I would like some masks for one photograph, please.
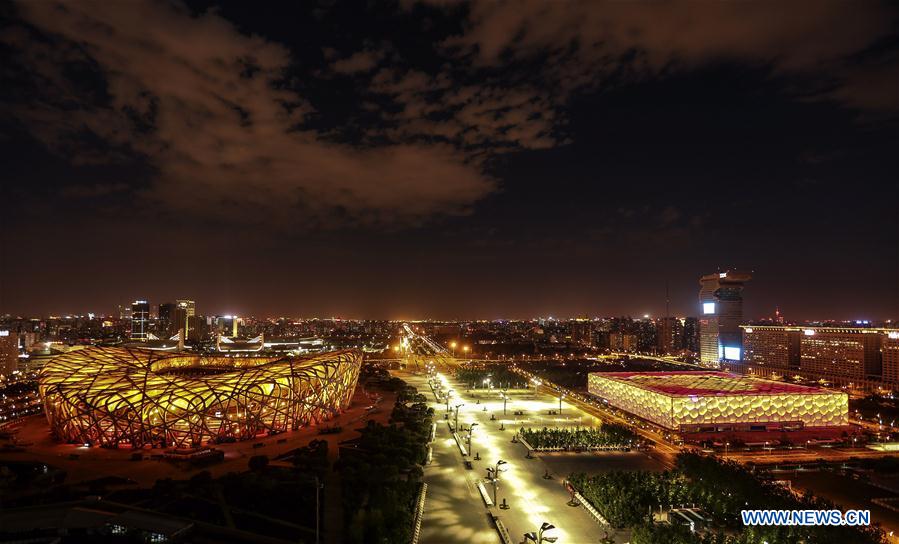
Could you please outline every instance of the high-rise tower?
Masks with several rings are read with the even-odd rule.
[[[189,338],[191,323],[196,314],[195,302],[192,300],[177,300],[176,317],[177,328],[182,332],[182,338],[186,340]]]
[[[740,361],[742,357],[742,332],[739,326],[743,322],[742,293],[744,283],[751,279],[751,274],[742,272],[728,271],[701,276],[700,281],[701,288],[699,293],[700,307],[700,363],[715,366],[722,360]]]
[[[149,303],[145,300],[135,300],[131,306],[131,340],[144,341],[148,340],[150,308]]]

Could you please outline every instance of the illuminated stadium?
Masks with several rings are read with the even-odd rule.
[[[39,375],[39,390],[53,435],[60,441],[100,445],[108,447],[194,447],[211,442],[249,439],[264,433],[292,430],[329,419],[347,407],[355,389],[363,355],[357,350],[332,352],[310,358],[288,357],[230,357],[158,352],[136,349],[94,347],[57,356],[44,366]]]
[[[590,373],[588,383],[589,392],[608,401],[612,405],[668,429],[683,432],[702,432],[760,430],[793,430],[808,427],[827,427],[848,425],[848,394],[818,388],[746,377],[723,372],[703,371],[685,371],[681,372],[632,372]]]

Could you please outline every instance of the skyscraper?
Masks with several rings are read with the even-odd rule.
[[[739,326],[743,322],[742,293],[744,283],[751,279],[751,275],[747,273],[732,271],[703,275],[700,279],[701,288],[699,294],[701,314],[700,321],[700,363],[715,366],[722,360],[739,361],[742,357],[742,332]]]
[[[172,331],[177,328],[176,326],[176,304],[172,303],[164,303],[159,305],[158,310],[158,314],[159,332],[164,335],[173,335],[178,330]]]
[[[182,338],[186,340],[189,338],[189,334],[191,327],[192,318],[196,315],[195,301],[191,300],[177,300],[176,321],[178,328],[182,333]]]
[[[683,349],[683,320],[678,318],[670,317],[658,318],[656,325],[657,329],[657,348],[660,354],[671,354]]]
[[[684,317],[682,324],[682,338],[681,342],[684,349],[694,353],[699,353],[699,334],[698,330],[699,326],[699,320],[694,317]]]
[[[131,306],[131,340],[144,341],[148,340],[150,308],[148,301],[144,300],[135,300]]]
[[[6,330],[0,330],[0,375],[7,376],[18,369],[18,357],[19,353],[18,346],[19,342],[17,333]]]

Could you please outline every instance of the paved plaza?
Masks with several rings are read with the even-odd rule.
[[[520,443],[513,443],[512,438],[522,426],[536,428],[550,427],[597,426],[601,421],[563,400],[560,413],[558,397],[531,390],[510,392],[504,416],[502,398],[498,390],[468,391],[445,372],[439,376],[453,391],[448,414],[445,401],[437,402],[425,374],[401,376],[428,396],[435,411],[437,425],[433,462],[425,470],[425,480],[429,485],[421,538],[423,544],[456,541],[494,543],[502,542],[490,519],[491,514],[497,516],[508,530],[512,542],[521,542],[525,532],[535,531],[545,521],[558,527],[550,534],[559,537],[558,544],[593,544],[607,533],[621,543],[629,536],[598,524],[583,507],[568,505],[571,497],[563,482],[572,469],[590,473],[626,469],[661,469],[659,464],[641,453],[606,452],[577,454],[563,453],[535,455],[533,459],[527,459],[527,448]],[[486,505],[477,486],[481,481],[491,501],[494,491],[486,470],[493,466],[500,460],[504,461],[495,500],[501,504],[505,498],[509,509]],[[474,423],[470,455],[464,457],[449,428],[456,418],[455,406],[459,404],[458,419],[463,446],[467,449],[467,429]],[[472,470],[465,469],[464,460],[472,462]]]

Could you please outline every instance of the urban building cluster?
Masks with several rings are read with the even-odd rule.
[[[620,352],[661,354],[689,357],[698,352],[698,319],[694,317],[668,317],[654,318],[649,316],[635,317],[615,317],[559,319],[551,317],[523,320],[506,320],[447,322],[425,322],[419,324],[427,335],[440,339],[463,338],[477,347],[476,351],[481,353],[500,352],[504,346],[527,346],[542,351],[565,350],[606,350]]]
[[[281,317],[264,318],[230,315],[204,315],[199,312],[195,300],[183,300],[153,304],[146,300],[136,300],[109,313],[36,317],[0,316],[0,376],[9,377],[18,371],[24,374],[35,373],[55,356],[94,345],[127,347],[176,352],[185,350],[200,353],[228,352],[232,353],[283,352],[315,353],[332,350],[357,348],[378,351],[386,347],[399,324],[384,320],[352,320],[333,318],[303,318]]]
[[[805,378],[820,379],[838,385],[849,385],[867,388],[880,386],[893,389],[899,388],[899,329],[874,327],[799,326],[787,325],[773,326],[763,325],[741,325],[744,354],[743,360],[733,365],[734,369],[761,376],[799,376]]]
[[[542,354],[546,356],[610,352],[675,357],[683,362],[697,362],[707,367],[766,377],[797,377],[868,389],[899,389],[899,329],[888,323],[876,325],[868,322],[791,324],[777,310],[772,318],[760,321],[748,320],[743,312],[743,291],[752,274],[729,270],[700,276],[696,316],[632,316],[560,319],[552,317],[516,320],[422,321],[416,324],[424,333],[448,345],[453,338],[470,347],[470,354],[484,358]],[[174,351],[250,353],[264,351],[314,352],[347,348],[385,348],[402,323],[384,320],[304,319],[200,314],[195,300],[183,299],[155,304],[143,299],[119,306],[113,315],[83,315],[30,318],[0,317],[0,374],[8,376],[17,369],[27,372],[40,368],[50,357],[84,345],[115,345]]]

